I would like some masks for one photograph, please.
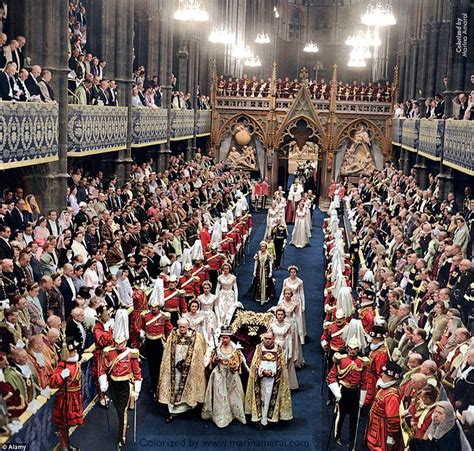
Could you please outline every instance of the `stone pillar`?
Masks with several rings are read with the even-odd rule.
[[[403,172],[405,176],[409,176],[410,174],[410,155],[408,150],[406,149],[402,149],[405,155],[403,170]]]
[[[171,100],[171,92],[172,86],[168,85],[162,88],[166,96],[164,98],[166,103],[164,105],[167,109],[167,143],[161,146],[158,157],[158,168],[159,172],[162,172],[168,168],[169,164],[169,160],[171,152],[170,144],[171,132],[172,117]]]
[[[416,159],[416,165],[415,163],[414,167],[416,170],[416,174],[417,182],[421,188],[421,189],[425,190],[427,188],[428,184],[428,169],[425,163],[425,158],[418,153],[417,152]]]
[[[404,149],[400,147],[399,150],[399,155],[400,155],[398,163],[398,168],[401,170],[403,170],[405,165],[405,160],[406,158],[405,151]]]
[[[418,39],[410,39],[409,56],[409,62],[410,60],[409,69],[409,74],[408,87],[407,98],[413,99],[417,97],[416,87],[417,83],[418,69]]]
[[[421,61],[419,74],[417,86],[418,86],[418,91],[421,91],[420,106],[421,112],[423,116],[426,112],[426,107],[424,102],[428,96],[427,91],[426,85],[427,79],[427,74],[429,69],[428,65],[429,59],[429,51],[430,47],[428,42],[430,34],[431,24],[425,23],[423,26],[423,38],[421,42],[420,49]]]
[[[30,166],[23,169],[23,179],[26,190],[35,194],[41,206],[43,211],[54,209],[59,210],[65,208],[66,204],[67,171],[68,115],[67,76],[69,70],[67,66],[67,47],[68,3],[63,0],[46,0],[39,2],[28,0],[25,4],[28,18],[27,23],[36,19],[36,27],[41,26],[43,30],[34,38],[41,43],[41,48],[32,63],[39,64],[44,68],[51,71],[53,79],[52,84],[58,106],[58,146],[59,160],[54,163]],[[37,43],[33,42],[31,48],[37,49]],[[38,40],[37,36],[41,36],[42,40]]]
[[[132,117],[131,94],[132,81],[131,77],[133,70],[133,40],[129,38],[134,35],[134,0],[116,0],[116,13],[117,41],[114,47],[115,49],[116,80],[119,87],[119,105],[128,107],[127,137],[126,148],[113,156],[117,159],[114,160],[115,172],[122,182],[128,179],[130,174],[132,159],[132,152],[131,148],[132,138]]]
[[[439,33],[440,27],[440,23],[436,22],[432,24],[430,33],[429,46],[429,61],[428,66],[429,68],[427,76],[427,83],[426,96],[432,96],[437,93],[435,92],[437,79],[435,79],[436,75],[436,69],[438,62]]]
[[[454,186],[453,182],[454,180],[452,172],[452,169],[440,163],[440,174],[438,175],[439,185],[439,197],[440,201],[447,200],[447,194],[454,191]]]

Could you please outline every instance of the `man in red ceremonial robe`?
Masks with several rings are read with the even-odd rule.
[[[396,362],[390,361],[382,368],[382,373],[380,378],[377,382],[377,386],[378,390],[373,404],[370,410],[368,423],[366,433],[366,445],[370,451],[394,451],[399,449],[400,421],[399,409],[400,407],[400,399],[398,391],[398,384],[402,374],[402,369]]]
[[[58,390],[55,395],[52,417],[52,423],[57,426],[61,451],[72,450],[79,449],[69,444],[69,427],[83,425],[82,375],[81,367],[77,350],[80,345],[72,337],[68,337],[66,341],[67,351],[67,357],[58,364],[51,377],[49,383],[50,388]]]

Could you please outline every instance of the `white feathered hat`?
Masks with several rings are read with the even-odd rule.
[[[118,344],[122,343],[129,339],[129,323],[128,314],[126,309],[119,309],[116,313],[113,331],[113,335],[114,341]]]

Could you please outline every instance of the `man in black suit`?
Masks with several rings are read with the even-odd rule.
[[[40,77],[41,73],[41,67],[38,65],[34,65],[31,70],[25,82],[26,87],[28,90],[31,96],[40,96],[41,92],[39,87],[38,84],[38,78]]]
[[[76,298],[77,293],[72,278],[73,273],[74,275],[74,269],[72,265],[68,263],[66,263],[63,268],[63,274],[60,289],[64,299],[65,313],[66,318],[68,317],[72,310],[74,306],[74,301]]]
[[[101,102],[103,106],[108,106],[110,105],[109,98],[107,93],[108,87],[109,89],[109,84],[108,80],[102,80],[100,83],[98,91],[98,101],[100,101]]]
[[[119,307],[120,309],[120,299],[117,292],[114,289],[112,280],[106,280],[103,285],[105,293],[104,297],[108,308],[114,309],[114,313]],[[119,270],[119,274],[116,275],[120,277],[120,272]]]
[[[19,100],[20,96],[20,90],[16,81],[15,76],[17,69],[16,64],[12,62],[8,62],[5,68],[4,72],[0,72],[0,95],[2,100],[7,101],[15,100]]]
[[[442,119],[444,115],[445,102],[444,99],[441,94],[436,94],[435,97],[435,101],[436,105],[434,111],[434,112],[436,119]]]
[[[78,352],[80,355],[84,351],[86,343],[87,334],[85,329],[83,325],[84,317],[84,313],[82,308],[76,306],[71,312],[71,319],[67,322],[66,327],[66,337],[73,337],[78,344],[79,342]]]
[[[115,81],[116,80],[111,80],[110,79],[109,86],[106,92],[108,96],[109,100],[109,105],[112,106],[116,106],[118,105],[117,94],[117,85]]]
[[[11,230],[9,226],[2,225],[0,228],[0,260],[7,259],[13,259],[14,252],[9,240],[11,235]]]
[[[7,223],[13,231],[22,230],[23,231],[28,222],[26,216],[21,209],[27,205],[23,199],[19,199],[16,203],[14,208],[11,210],[10,214],[7,218]]]
[[[47,220],[47,228],[52,236],[58,237],[60,234],[60,230],[59,223],[57,219],[57,212],[54,210],[50,210],[48,211]]]

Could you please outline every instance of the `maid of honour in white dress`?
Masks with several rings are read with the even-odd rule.
[[[279,303],[284,300],[284,292],[287,287],[292,291],[292,296],[299,301],[299,309],[295,312],[296,330],[303,345],[305,342],[306,331],[305,314],[305,297],[303,280],[298,277],[298,267],[294,265],[288,266],[289,277],[284,279],[280,296]]]
[[[199,301],[201,308],[201,313],[204,318],[202,329],[202,332],[206,341],[207,346],[214,349],[215,343],[215,335],[218,329],[218,323],[215,311],[217,300],[217,296],[211,293],[212,285],[210,281],[205,281],[202,286],[204,291],[203,294],[199,295],[197,299]]]
[[[238,300],[238,289],[236,276],[230,273],[231,268],[230,264],[224,263],[221,268],[223,273],[218,278],[216,293],[217,300],[215,308],[218,324],[218,328],[229,324],[237,307],[243,308],[243,306]]]
[[[300,202],[296,211],[294,227],[292,233],[291,244],[298,248],[303,248],[308,245],[310,236],[310,231],[308,227],[307,214],[306,208],[304,202]]]

